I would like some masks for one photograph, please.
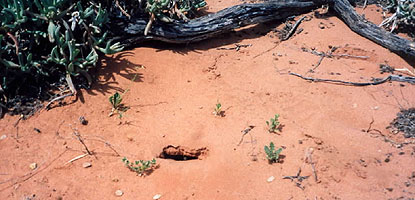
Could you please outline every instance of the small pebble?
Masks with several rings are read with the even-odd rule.
[[[271,182],[275,180],[275,178],[276,177],[272,176],[268,178],[267,181],[268,182],[270,183]]]
[[[153,196],[153,200],[157,200],[161,198],[161,195],[159,194],[157,194]]]
[[[0,140],[2,140],[6,138],[7,136],[6,135],[2,135],[1,137],[0,135]]]
[[[387,191],[392,192],[393,190],[393,188],[385,188]]]
[[[408,180],[406,183],[405,181],[405,186],[407,187],[411,186],[411,184]]]
[[[92,164],[88,162],[84,162],[82,165],[83,168],[88,168],[92,166]]]
[[[387,158],[383,161],[387,163],[390,162],[390,158]]]
[[[123,191],[121,190],[116,190],[115,193],[115,195],[119,197],[123,195]]]
[[[80,116],[79,118],[79,122],[80,121],[82,125],[87,125],[88,123],[88,122],[85,118],[84,116]]]
[[[32,163],[29,165],[30,169],[32,169],[33,170],[37,168],[37,163]]]

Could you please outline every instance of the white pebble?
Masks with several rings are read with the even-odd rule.
[[[88,168],[92,166],[92,164],[88,162],[85,162],[82,164],[83,168]]]
[[[2,140],[6,138],[7,136],[6,135],[2,135],[1,137],[0,135],[0,140]]]
[[[116,196],[122,196],[123,195],[123,191],[121,190],[116,190],[115,193]]]
[[[271,182],[275,180],[275,178],[276,177],[272,176],[268,178],[267,181],[268,182],[270,183]]]
[[[32,169],[33,170],[37,168],[37,163],[32,163],[29,165],[30,169]]]
[[[157,194],[153,196],[153,200],[157,200],[161,198],[161,195],[159,194]]]

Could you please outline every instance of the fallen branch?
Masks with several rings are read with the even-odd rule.
[[[146,29],[148,18],[133,18],[130,20],[125,20],[113,21],[111,30],[120,37],[114,38],[128,47],[132,47],[138,43],[150,40],[156,40],[171,43],[187,43],[201,41],[235,29],[254,24],[262,23],[274,20],[283,20],[290,16],[297,15],[307,12],[318,6],[318,4],[309,0],[290,0],[286,1],[269,1],[264,3],[248,4],[242,4],[230,7],[213,14],[211,14],[185,22],[186,21],[175,21],[172,23],[164,23],[156,20],[152,23],[151,28]],[[145,31],[148,35],[144,35]]]
[[[346,0],[330,0],[333,4],[333,8],[337,14],[347,25],[351,30],[364,37],[400,55],[406,55],[411,57],[415,57],[415,43],[407,40],[401,37],[389,32],[366,20],[362,16],[358,15],[350,3]]]
[[[171,23],[165,23],[157,20],[152,24],[148,24],[148,17],[133,17],[129,20],[125,19],[112,19],[111,29],[117,37],[113,38],[127,47],[133,47],[138,43],[151,40],[156,40],[171,43],[180,43],[185,44],[205,40],[226,32],[249,25],[267,22],[274,20],[283,20],[290,16],[303,14],[322,5],[331,4],[338,16],[348,25],[351,30],[368,39],[398,54],[413,57],[415,57],[415,43],[405,39],[387,31],[368,21],[356,13],[354,9],[347,0],[290,0],[286,1],[267,1],[263,3],[249,4],[242,4],[230,7],[215,13],[188,21],[175,21]],[[144,31],[149,35],[143,35]],[[148,26],[151,25],[151,30]]]
[[[363,83],[357,82],[352,82],[340,80],[328,79],[324,79],[308,77],[305,77],[299,74],[295,73],[289,72],[289,75],[291,75],[299,77],[305,80],[311,81],[314,82],[324,82],[337,84],[353,86],[362,86],[377,85],[390,81],[409,82],[407,83],[415,84],[415,77],[402,76],[398,75],[390,75],[382,79],[376,79],[375,78],[373,82],[361,82]]]

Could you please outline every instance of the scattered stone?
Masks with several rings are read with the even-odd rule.
[[[34,131],[38,132],[36,133],[41,133],[41,130],[37,128],[34,128]]]
[[[87,125],[88,123],[88,122],[85,118],[84,116],[80,116],[79,118],[79,122],[80,121],[82,125]]]
[[[406,183],[405,181],[405,186],[407,187],[411,186],[411,184],[408,180]]]
[[[88,168],[92,166],[92,164],[88,162],[84,162],[82,165],[83,168]]]
[[[376,106],[372,109],[377,110],[379,109],[379,106]]]
[[[3,139],[7,138],[7,135],[2,135],[1,137],[0,135],[0,140],[5,140]]]
[[[276,177],[272,176],[268,178],[267,181],[269,183],[275,180],[275,178]]]
[[[390,163],[390,158],[389,157],[385,159],[384,162],[388,163],[389,161]]]
[[[402,151],[402,152],[397,153],[400,155],[404,155],[406,153]]]
[[[299,145],[300,144],[303,144],[303,141],[302,140],[298,140]]]
[[[30,169],[32,169],[33,170],[37,168],[37,163],[32,163],[29,165]]]
[[[123,191],[121,190],[116,190],[115,193],[115,195],[119,197],[123,195]]]
[[[161,198],[161,195],[159,194],[157,194],[153,196],[153,200],[157,200]]]
[[[393,188],[385,188],[387,191],[392,192],[393,190]]]

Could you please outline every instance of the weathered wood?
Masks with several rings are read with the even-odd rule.
[[[351,4],[346,0],[330,0],[333,4],[333,8],[338,16],[346,23],[351,30],[364,37],[398,54],[403,55],[409,56],[415,59],[415,43],[407,40],[401,37],[389,32],[366,20],[361,16],[357,14]]]
[[[140,42],[151,40],[156,40],[171,43],[189,43],[204,40],[235,29],[249,25],[261,23],[273,20],[281,20],[291,16],[298,15],[309,11],[318,5],[311,0],[289,0],[287,1],[269,1],[264,3],[250,4],[243,4],[230,7],[215,13],[191,20],[187,22],[180,21],[176,21],[172,23],[154,22],[147,36],[144,36],[144,30],[147,23],[148,19],[140,18],[131,19],[129,23],[124,22],[114,23],[112,30],[120,32],[116,35],[123,35],[117,40],[126,45],[130,46]]]
[[[121,21],[112,23],[112,31],[117,34],[117,41],[119,41],[128,47],[132,47],[140,42],[152,40],[162,41],[170,43],[188,43],[200,41],[211,38],[220,34],[248,25],[261,23],[273,20],[282,20],[290,16],[297,15],[308,12],[317,7],[324,4],[332,4],[332,7],[338,16],[349,26],[351,30],[364,37],[398,54],[415,58],[415,43],[391,33],[366,20],[361,16],[357,14],[351,4],[346,0],[282,0],[278,1],[268,1],[264,3],[250,4],[243,4],[230,7],[215,13],[191,20],[187,22],[180,21],[176,21],[172,23],[155,22],[146,37],[144,33],[148,18],[134,18],[129,21]]]

